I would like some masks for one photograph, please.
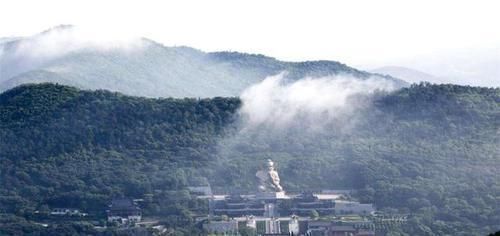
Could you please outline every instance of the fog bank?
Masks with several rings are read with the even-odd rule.
[[[361,97],[366,96],[378,91],[390,91],[396,88],[393,82],[376,78],[361,79],[346,75],[340,75],[316,78],[307,77],[299,80],[291,81],[286,79],[286,72],[269,77],[259,83],[254,85],[243,91],[241,98],[243,103],[240,113],[244,128],[254,128],[260,126],[276,128],[286,128],[298,123],[309,128],[314,128],[347,114],[353,113],[357,106],[357,101],[356,97]]]

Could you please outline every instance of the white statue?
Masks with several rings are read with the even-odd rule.
[[[274,163],[272,160],[268,159],[266,164],[267,170],[259,170],[256,174],[260,182],[258,188],[261,192],[282,192],[283,190],[282,186],[280,184],[280,179],[278,173],[275,169],[274,167]]]

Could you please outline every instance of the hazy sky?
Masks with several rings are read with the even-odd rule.
[[[88,0],[82,1],[55,0],[33,1],[21,0],[11,0],[0,3],[0,37],[24,35],[30,35],[60,24],[71,24],[84,28],[90,29],[97,34],[116,37],[133,36],[142,36],[150,38],[167,45],[187,45],[207,51],[226,50],[260,53],[287,60],[324,59],[336,60],[353,65],[382,65],[403,59],[445,51],[494,48],[500,46],[500,1],[417,0],[413,1],[398,0],[301,1],[253,0],[244,2],[235,0],[191,1],[162,1]]]

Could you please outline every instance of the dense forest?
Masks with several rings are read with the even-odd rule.
[[[357,98],[361,104],[355,112],[326,124],[321,131],[308,130],[298,126],[278,131],[262,127],[242,132],[239,109],[241,102],[238,98],[185,99],[155,99],[132,97],[106,91],[84,91],[65,86],[49,84],[19,86],[0,94],[0,221],[0,234],[27,233],[50,234],[55,232],[76,233],[94,233],[90,226],[71,223],[45,228],[33,223],[37,212],[45,212],[54,207],[78,208],[97,218],[105,214],[106,206],[112,198],[122,196],[144,199],[144,215],[162,216],[167,225],[180,234],[190,234],[197,231],[192,217],[206,209],[205,203],[190,196],[186,186],[210,184],[217,191],[252,191],[255,187],[254,173],[264,159],[271,158],[276,161],[284,187],[288,192],[308,189],[354,189],[356,198],[363,202],[373,202],[381,211],[409,214],[409,222],[386,233],[393,235],[482,235],[500,230],[500,177],[497,171],[500,167],[500,89],[450,85],[418,84],[389,93],[380,93],[368,98]]]

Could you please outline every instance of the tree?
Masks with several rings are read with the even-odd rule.
[[[318,219],[319,217],[319,213],[315,210],[311,210],[309,214],[309,217],[312,219]]]
[[[248,227],[246,226],[242,226],[244,227],[239,227],[238,231],[240,235],[245,236],[255,236],[256,234],[256,230],[253,228]]]

